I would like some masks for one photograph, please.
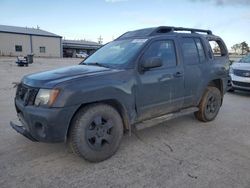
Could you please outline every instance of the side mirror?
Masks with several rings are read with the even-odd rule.
[[[162,59],[158,57],[154,57],[147,59],[143,61],[141,65],[144,71],[145,70],[149,70],[149,69],[158,67],[162,66]]]

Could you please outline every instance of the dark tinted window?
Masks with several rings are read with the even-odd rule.
[[[197,47],[200,60],[200,62],[204,62],[205,60],[205,54],[203,46],[200,39],[196,38],[195,39],[195,40]]]
[[[46,52],[46,48],[44,47],[40,47],[40,53],[45,53]]]
[[[20,45],[15,45],[15,51],[18,52],[22,52],[22,46]]]
[[[174,42],[171,40],[167,40],[163,41],[157,41],[153,42],[150,46],[146,51],[143,58],[144,60],[150,58],[155,57],[159,57],[161,58],[163,62],[163,66],[160,68],[165,67],[169,67],[176,66],[176,56]]]
[[[183,38],[182,43],[182,47],[184,62],[186,64],[198,64],[199,62],[199,57],[197,49],[195,42],[193,38]]]

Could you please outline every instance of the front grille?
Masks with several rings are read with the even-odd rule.
[[[38,91],[38,89],[36,88],[29,87],[25,85],[21,84],[20,83],[17,87],[16,94],[16,99],[22,101],[24,105],[33,105],[34,103],[35,98]]]
[[[250,83],[242,82],[233,81],[233,84],[237,86],[245,87],[249,87],[250,89]]]
[[[250,71],[248,70],[242,70],[234,69],[233,71],[234,75],[244,77],[250,77]]]

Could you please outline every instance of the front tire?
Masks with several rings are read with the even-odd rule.
[[[210,86],[208,86],[202,98],[198,107],[199,107],[199,111],[198,111],[194,113],[196,118],[201,121],[206,122],[214,120],[218,113],[221,105],[222,99],[221,93],[220,92],[218,88]]]
[[[121,117],[119,113],[112,107],[108,105],[104,104],[96,104],[80,109],[79,111],[75,116],[72,123],[69,136],[69,145],[73,152],[91,162],[99,162],[109,158],[118,150],[123,134],[123,125]]]

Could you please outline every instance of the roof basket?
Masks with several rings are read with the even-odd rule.
[[[176,27],[164,26],[159,26],[161,27],[157,27],[151,34],[151,35],[155,35],[157,33],[165,33],[177,31],[188,31],[192,33],[197,33],[195,32],[210,34],[208,35],[212,35],[212,31],[210,30],[197,29],[191,28]]]

